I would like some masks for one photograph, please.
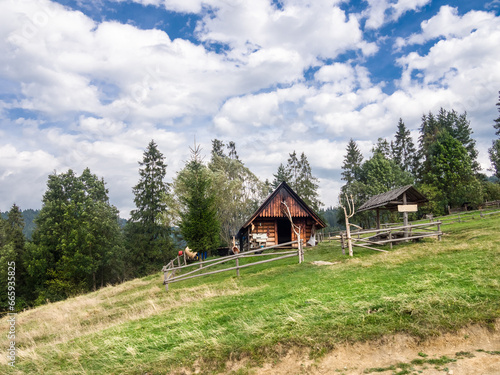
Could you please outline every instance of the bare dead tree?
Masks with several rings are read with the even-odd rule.
[[[300,264],[304,261],[304,257],[302,244],[301,233],[301,227],[293,223],[293,220],[288,206],[285,201],[282,201],[281,204],[284,205],[285,209],[283,209],[283,211],[290,221],[291,223],[292,228],[294,232],[297,236],[298,241],[299,261]]]
[[[343,208],[345,216],[346,227],[347,245],[348,243],[349,256],[353,256],[352,242],[351,237],[350,229],[350,225],[354,225],[349,223],[349,219],[352,218],[355,212],[354,203],[352,195],[349,197],[346,193],[345,195],[347,204],[347,208],[343,204],[340,195],[339,198],[339,204],[341,208]]]

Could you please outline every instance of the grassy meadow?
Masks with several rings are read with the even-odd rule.
[[[337,242],[324,243],[306,251],[304,264],[298,264],[297,257],[243,269],[239,278],[231,271],[171,284],[167,293],[163,286],[161,273],[27,311],[17,315],[16,332],[17,359],[15,368],[9,367],[6,353],[9,346],[7,318],[3,318],[0,325],[0,372],[8,374],[152,374],[179,373],[196,365],[205,373],[222,372],[228,359],[249,358],[253,365],[278,359],[288,348],[299,347],[310,349],[311,357],[319,357],[340,343],[379,338],[384,335],[403,333],[424,338],[454,331],[469,324],[476,323],[491,327],[500,316],[500,215],[443,226],[443,240],[427,239],[419,242],[397,245],[387,253],[355,248],[354,258],[343,256]],[[311,263],[322,260],[335,264],[318,266]]]

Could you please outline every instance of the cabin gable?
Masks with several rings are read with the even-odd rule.
[[[326,226],[322,219],[312,210],[306,204],[285,182],[282,182],[274,192],[270,194],[260,207],[249,219],[240,230],[238,235],[240,242],[240,249],[243,251],[259,247],[265,247],[298,240],[297,236],[291,228],[291,224],[286,212],[286,206],[289,209],[293,222],[301,228],[302,239],[307,242],[314,234],[316,230]]]

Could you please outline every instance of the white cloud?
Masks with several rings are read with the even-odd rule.
[[[422,22],[421,26],[422,32],[418,34],[411,35],[403,45],[422,44],[430,40],[441,37],[450,38],[463,38],[468,36],[475,30],[491,24],[495,18],[494,14],[482,11],[471,11],[462,16],[459,15],[457,9],[447,5],[441,7],[439,13],[430,19]]]
[[[398,0],[396,3],[389,0],[367,0],[369,7],[362,13],[362,17],[366,18],[365,27],[369,29],[377,29],[381,27],[389,21],[395,22],[404,14],[409,11],[419,11],[424,6],[428,4],[432,0]]]
[[[461,17],[449,13],[450,9],[442,7],[439,14],[429,20],[427,25],[432,25],[440,21],[447,39],[441,40],[431,47],[427,55],[421,55],[413,51],[397,60],[403,68],[401,83],[401,88],[415,96],[420,92],[426,98],[425,103],[429,105],[429,109],[436,109],[436,104],[462,111],[467,111],[476,117],[481,112],[488,112],[489,100],[496,95],[500,81],[500,52],[497,47],[500,43],[500,18],[483,13],[472,11]],[[433,32],[423,32],[423,39],[425,40],[438,33]],[[472,30],[471,20],[481,19]],[[444,14],[453,15],[448,19]]]
[[[206,4],[210,1],[196,0],[131,0],[136,3],[146,6],[152,5],[157,7],[162,6],[166,9],[172,11],[183,13],[200,13],[204,4]],[[120,2],[131,1],[129,0],[109,0],[115,2]],[[212,0],[210,3],[214,3]]]
[[[432,0],[399,0],[396,4],[391,5],[393,12],[391,17],[393,21],[398,19],[405,13],[413,10],[417,11],[424,6],[430,3]]]
[[[209,159],[211,139],[235,140],[242,161],[262,179],[269,178],[293,150],[306,153],[315,174],[321,178],[320,190],[324,204],[335,204],[340,184],[340,170],[348,138],[354,137],[366,158],[376,138],[393,136],[399,117],[415,133],[423,113],[443,108],[468,112],[474,131],[484,137],[477,145],[490,145],[483,139],[493,132],[491,124],[496,114],[495,106],[500,79],[500,18],[491,13],[472,11],[461,16],[451,7],[442,7],[438,14],[422,24],[422,32],[398,41],[400,57],[403,46],[409,48],[398,61],[403,73],[393,93],[384,92],[384,83],[373,78],[365,60],[378,51],[377,45],[364,40],[358,19],[367,18],[366,27],[378,28],[410,11],[417,11],[427,4],[428,0],[370,1],[368,12],[358,16],[340,9],[337,1],[310,1],[284,0],[279,7],[266,0],[247,1],[203,0],[182,1],[134,0],[139,3],[186,13],[195,13],[202,17],[195,34],[201,45],[180,38],[173,40],[162,30],[144,30],[117,22],[95,22],[83,14],[47,0],[0,2],[0,58],[0,78],[4,95],[0,101],[0,151],[8,157],[0,160],[1,187],[0,205],[10,205],[23,194],[40,200],[48,174],[56,169],[60,172],[71,167],[78,173],[87,166],[109,184],[111,199],[126,217],[133,203],[131,189],[138,179],[138,163],[149,141],[154,138],[167,161],[167,179],[171,179],[189,157],[189,148],[195,137]],[[426,53],[410,52],[411,45],[432,41],[439,39]],[[32,119],[8,119],[16,111]],[[349,52],[350,60],[335,60],[343,52]],[[27,190],[16,191],[17,184],[25,184]],[[306,80],[311,71],[315,71],[313,79]],[[222,43],[227,49],[217,52]]]
[[[47,175],[53,172],[59,165],[58,160],[52,155],[45,151],[40,149],[33,151],[21,151],[11,144],[0,145],[0,153],[2,156],[0,159],[0,211],[8,210],[13,203],[17,203],[23,209],[31,208],[40,206],[42,197],[44,191]]]
[[[279,48],[294,51],[300,55],[306,64],[313,64],[317,58],[334,58],[340,53],[348,50],[361,48],[373,54],[373,47],[363,43],[363,38],[358,22],[354,17],[348,18],[344,12],[336,6],[334,1],[322,1],[306,2],[284,1],[281,9],[276,8],[266,0],[257,0],[252,2],[240,1],[232,3],[220,3],[215,12],[215,17],[207,15],[197,27],[199,38],[204,41],[228,44],[231,49],[229,56],[243,61],[257,50]]]

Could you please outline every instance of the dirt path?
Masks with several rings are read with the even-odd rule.
[[[497,321],[494,331],[475,326],[464,329],[455,334],[448,334],[422,342],[404,335],[398,335],[371,342],[351,345],[342,345],[316,361],[308,358],[307,353],[293,350],[288,353],[277,363],[268,363],[260,367],[255,367],[248,369],[246,361],[228,363],[226,374],[234,373],[243,368],[253,375],[291,375],[306,374],[310,375],[337,374],[351,375],[372,373],[385,375],[394,374],[411,374],[496,375],[500,375],[500,321]]]

